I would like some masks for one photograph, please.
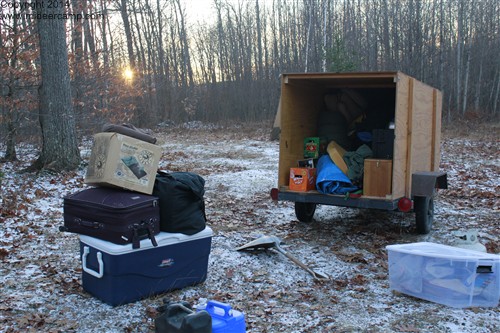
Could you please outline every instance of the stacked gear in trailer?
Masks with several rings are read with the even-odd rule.
[[[303,222],[312,222],[317,204],[409,212],[415,212],[417,232],[425,234],[431,230],[434,214],[434,196],[437,188],[447,188],[447,174],[439,170],[442,95],[440,91],[400,72],[359,72],[355,73],[301,73],[283,74],[281,79],[280,116],[280,145],[278,186],[270,192],[274,200],[294,201],[296,217]],[[289,184],[293,180],[290,171],[298,167],[314,168],[315,188],[307,187],[302,191]],[[319,150],[318,155],[306,163],[304,138],[311,141],[314,137],[327,148]]]

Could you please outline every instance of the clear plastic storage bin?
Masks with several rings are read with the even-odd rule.
[[[472,307],[497,307],[500,297],[500,255],[491,254],[444,245],[426,242],[397,245],[390,245],[386,247],[388,251],[390,288],[402,293],[430,301],[457,308]]]

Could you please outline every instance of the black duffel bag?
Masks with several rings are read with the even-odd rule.
[[[192,235],[205,229],[206,221],[204,198],[204,186],[205,182],[203,178],[195,173],[187,172],[172,172],[158,171],[153,190],[153,195],[159,197],[160,215],[160,230],[165,232],[176,233],[182,233],[188,235]]]

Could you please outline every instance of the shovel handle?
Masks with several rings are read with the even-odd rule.
[[[307,271],[310,271],[310,268],[296,258],[296,257],[285,251],[281,252],[288,258],[295,263],[295,264],[304,269]]]
[[[284,255],[297,265],[312,275],[314,278],[319,279],[327,279],[327,277],[323,276],[322,275],[315,272],[309,267],[303,263],[301,261],[291,254],[284,250],[280,247],[276,247],[278,251]]]

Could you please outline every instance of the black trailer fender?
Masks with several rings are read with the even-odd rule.
[[[411,194],[413,199],[416,222],[416,229],[419,234],[428,234],[431,230],[434,218],[434,195],[436,188],[441,189],[447,189],[447,174],[444,172],[417,172],[412,175],[412,183]]]
[[[411,197],[431,197],[434,193],[436,188],[441,189],[448,189],[447,177],[447,173],[441,171],[435,172],[431,172],[425,171],[423,172],[416,172],[412,174],[412,178]]]

